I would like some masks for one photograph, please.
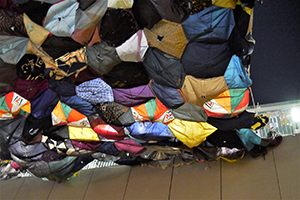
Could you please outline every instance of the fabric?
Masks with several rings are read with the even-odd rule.
[[[206,9],[212,5],[212,0],[181,0],[180,3],[181,6],[187,11],[189,15],[192,15],[201,12],[201,11]]]
[[[176,119],[174,119],[170,124],[169,122],[168,126],[177,139],[184,143],[184,144],[190,148],[196,147],[197,146],[201,143],[206,140],[206,137],[213,133],[213,132],[217,130],[217,128],[211,125],[206,122],[194,122]]]
[[[162,18],[170,21],[180,23],[184,21],[188,16],[188,14],[184,8],[179,5],[178,1],[166,0],[151,0],[151,2],[154,6]]]
[[[158,49],[154,48],[149,48],[146,55],[144,60],[143,63],[148,74],[150,79],[152,79],[157,83],[166,86],[172,87],[177,89],[181,88],[182,85],[185,78],[185,74],[183,66],[178,58],[163,52]]]
[[[171,109],[171,113],[172,112],[174,117],[181,120],[191,121],[198,122],[206,122],[208,118],[202,106],[193,105],[193,104],[187,102],[179,107],[174,109]],[[214,124],[210,123],[211,124],[215,126],[216,127]]]
[[[24,80],[20,78],[18,78],[13,82],[12,87],[13,91],[19,94],[26,99],[30,101],[37,97],[38,96],[44,91],[48,88],[48,80],[46,79],[29,80]]]
[[[167,124],[171,122],[174,118],[172,114],[168,108],[166,107],[156,98],[157,99],[152,99],[143,104],[139,105],[140,106],[131,107],[131,110],[134,117],[135,121],[144,121],[161,122],[165,124]]]
[[[108,0],[108,7],[110,8],[125,9],[132,8],[134,1],[135,0]]]
[[[210,100],[215,98],[223,92],[229,89],[227,85],[224,77],[223,76],[211,78],[199,79],[192,77],[194,76],[186,75],[185,80],[181,89],[182,92],[187,102],[188,102],[195,105],[202,106],[204,105],[204,103]]]
[[[65,37],[69,37],[74,32],[75,28],[75,17],[76,11],[78,8],[78,2],[75,0],[65,0],[54,4],[50,7],[45,18],[43,22],[43,26],[53,34],[57,36]]]
[[[136,143],[134,140],[130,139],[125,139],[127,140],[122,140],[114,142],[114,143],[116,147],[119,151],[124,151],[129,152],[131,155],[136,156],[137,156],[146,148],[140,144]]]
[[[52,119],[52,123],[54,126],[57,125],[66,125],[80,127],[90,127],[90,124],[86,116],[77,111],[78,110],[73,109],[67,105],[59,101],[51,113]]]
[[[158,22],[162,19],[156,9],[151,2],[151,0],[134,0],[134,3],[131,9],[138,24],[139,29],[144,29],[145,27],[149,29],[150,29]]]
[[[228,8],[223,8],[216,6],[211,6],[206,9],[196,14],[190,15],[182,24],[183,29],[187,39],[191,42],[217,43],[221,43],[229,40],[232,30],[235,25],[233,10]]]
[[[42,94],[33,100],[31,102],[31,114],[36,118],[40,119],[45,117],[49,115],[57,104],[59,100],[59,96],[56,93],[49,89],[46,89]]]
[[[148,45],[146,37],[143,31],[141,29],[134,34],[127,40],[122,44],[120,46],[116,47],[116,51],[119,57],[122,61],[131,62],[140,62],[142,61],[149,46]]]
[[[0,99],[0,118],[11,118],[14,116],[19,115],[28,116],[31,112],[31,103],[27,100],[18,94],[14,92],[10,92],[4,96],[3,95]]]
[[[117,103],[122,104],[122,105],[131,107],[132,106],[136,106],[144,103],[151,99],[155,98],[155,97],[149,86],[150,85],[142,85],[140,86],[139,86],[131,88],[114,88],[112,89],[114,97],[114,101]]]
[[[225,72],[224,76],[229,89],[238,88],[243,88],[248,87],[252,85],[252,81],[251,79],[246,72],[246,70],[244,66],[243,66],[239,57],[235,55],[233,55],[229,64]]]
[[[16,67],[16,66],[11,64],[5,63],[0,58],[0,94],[1,98],[3,96],[12,90],[11,85],[17,78]]]
[[[36,80],[40,78],[44,78],[44,72],[45,66],[44,61],[40,58],[33,54],[25,54],[19,61],[16,66],[17,68],[17,73],[18,77],[19,77],[26,80]]]
[[[95,114],[95,111],[92,104],[88,102],[76,95],[72,96],[61,96],[60,98],[61,102],[62,102],[68,105],[72,108],[76,110],[86,116],[91,116],[89,115]]]
[[[11,35],[23,37],[28,37],[23,20],[23,15],[16,12],[3,9],[1,9],[0,12],[0,35]]]
[[[114,67],[109,73],[103,75],[105,81],[113,88],[131,88],[139,86],[148,84],[149,82],[149,78],[142,62],[137,62],[139,63],[133,62],[122,62]]]
[[[69,137],[70,139],[86,141],[99,141],[99,138],[95,131],[90,127],[80,127],[68,126],[69,133]]]
[[[233,117],[241,113],[245,110],[247,109],[249,102],[249,89],[247,88],[242,88],[238,89],[230,89],[225,91],[216,97],[216,98],[209,101],[205,103],[203,107],[209,117],[224,118],[228,118]]]
[[[165,52],[178,58],[181,58],[182,55],[188,42],[185,35],[181,24],[162,19],[162,20],[157,23],[150,29],[145,28],[144,30],[149,46],[157,48],[164,52]]]
[[[222,7],[234,9],[236,8],[236,1],[234,0],[212,0],[212,4],[219,7]]]
[[[223,76],[226,70],[232,56],[229,48],[229,44],[227,42],[219,44],[211,44],[191,42],[187,45],[181,60],[186,74],[194,76],[196,78],[210,78],[214,77]]]
[[[121,59],[119,57],[115,48],[110,46],[104,42],[98,42],[100,43],[96,43],[91,46],[86,47],[86,56],[87,64],[96,71],[101,74],[106,74],[111,71],[114,67],[120,63],[121,63]]]
[[[171,131],[168,127],[168,126],[160,122],[156,122],[152,123],[152,122],[147,121],[145,122],[136,122],[130,126],[125,128],[129,131],[130,135],[135,138],[141,140],[145,142],[156,141],[174,141],[175,137]]]
[[[114,101],[114,99],[112,89],[109,85],[104,82],[101,78],[98,78],[93,80],[85,82],[77,86],[76,87],[76,94],[83,99],[93,104],[96,104],[104,102],[110,102]]]
[[[228,131],[236,129],[247,128],[251,128],[254,120],[254,117],[255,113],[247,112],[248,111],[243,111],[243,112],[236,116],[228,119],[220,118],[208,117],[207,122],[218,128],[219,130],[224,131]]]
[[[176,88],[161,85],[153,81],[150,82],[150,87],[153,91],[156,97],[157,98],[168,108],[176,108],[184,104],[186,101],[183,96],[183,95],[179,89],[174,89]]]
[[[119,46],[122,44],[128,39],[135,33],[136,33],[139,29],[131,9],[107,9],[107,10],[100,23],[99,24],[99,32],[101,40],[105,42],[109,45],[115,47]]]
[[[256,145],[260,145],[262,141],[261,138],[250,129],[243,128],[243,129],[236,130],[237,134],[243,143],[243,144],[247,151],[250,151]]]

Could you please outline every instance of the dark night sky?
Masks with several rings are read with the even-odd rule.
[[[279,0],[264,0],[263,4],[256,4],[254,8],[254,13],[253,36],[256,41],[255,49],[252,57],[251,66],[251,78],[253,82],[252,87],[256,103],[263,104],[287,101],[300,99],[300,13],[300,0],[291,0],[287,1]]]

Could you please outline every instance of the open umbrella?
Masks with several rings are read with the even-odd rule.
[[[201,143],[206,140],[206,137],[210,135],[215,131],[218,129],[206,122],[195,122],[176,119],[169,123],[168,126],[177,139],[184,143],[184,144],[190,148],[192,148],[197,146]]]
[[[3,118],[11,118],[16,115],[20,115],[27,116],[31,113],[31,106],[30,102],[18,94],[14,92],[10,92],[4,96],[3,95],[0,99],[0,119]]]
[[[174,119],[174,117],[170,110],[165,106],[156,98],[157,99],[152,99],[143,104],[139,105],[140,106],[131,107],[131,110],[134,117],[135,121],[146,121],[161,122],[166,124],[170,122]]]
[[[185,77],[185,74],[183,66],[178,58],[163,52],[158,49],[154,48],[149,48],[145,56],[143,63],[148,74],[150,79],[152,79],[157,83],[162,85],[171,87],[176,88],[181,88],[182,85]]]
[[[210,78],[219,76],[223,76],[225,72],[230,61],[232,55],[229,49],[228,41],[224,43],[218,44],[211,44],[192,42],[187,45],[181,60],[187,75],[191,75],[197,78]]]
[[[226,8],[222,8],[217,6],[211,6],[206,9],[196,14],[190,15],[182,24],[183,29],[186,36],[189,41],[199,42],[214,43],[218,42],[218,43],[222,42],[227,41],[235,24],[233,12],[233,9]]]
[[[223,92],[229,89],[227,85],[224,77],[223,76],[211,78],[202,79],[198,79],[192,76],[188,75],[186,75],[186,77],[182,87],[181,90],[185,98],[189,103],[200,106],[204,106],[202,105],[209,100],[213,99]]]
[[[151,2],[157,10],[159,14],[160,14],[162,18],[170,21],[180,23],[185,20],[188,16],[188,14],[186,10],[182,7],[180,5],[178,2],[179,1],[169,0],[151,0]]]
[[[188,102],[179,107],[174,109],[170,109],[173,114],[175,118],[182,120],[198,122],[206,122],[208,117],[202,106],[200,106],[194,105]]]
[[[53,34],[57,36],[62,36],[60,37],[67,36],[71,36],[71,35],[75,29],[75,17],[76,11],[78,8],[79,3],[75,0],[64,0],[52,5],[49,9],[45,17],[43,26]]]
[[[107,9],[107,0],[96,0],[95,2],[86,8],[82,8],[81,6],[76,10],[75,21],[75,30],[78,29],[84,30],[94,26],[98,24],[101,20],[105,13]],[[80,4],[84,3],[84,1],[81,1]]]
[[[110,8],[123,9],[127,9],[132,8],[134,1],[135,0],[108,0],[108,7]]]
[[[118,55],[122,61],[133,62],[138,62],[142,61],[147,50],[149,46],[148,45],[146,37],[143,31],[141,29],[134,34],[127,40],[122,44],[120,46],[116,47],[116,50]]]
[[[154,47],[160,49],[160,50],[165,52],[176,57],[181,58],[182,55],[188,42],[185,35],[181,24],[162,19],[157,23],[150,29],[145,28],[144,31],[150,47]]]
[[[217,97],[205,103],[203,107],[209,117],[221,118],[226,118],[233,117],[241,113],[245,110],[247,109],[249,102],[249,89],[247,88],[241,88],[237,89],[230,89],[225,91]]]
[[[84,127],[90,127],[90,125],[89,121],[86,116],[77,111],[69,106],[59,101],[56,106],[51,113],[52,117],[52,124],[55,125],[64,125],[68,124],[69,126]]]

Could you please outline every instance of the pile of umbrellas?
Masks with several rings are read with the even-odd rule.
[[[215,161],[221,159],[231,162],[236,162],[248,153],[255,158],[267,152],[267,147],[274,146],[274,138],[260,138],[254,131],[268,124],[268,119],[247,111],[252,80],[249,76],[250,59],[254,46],[252,35],[252,17],[255,0],[233,0],[84,0],[5,0],[0,2],[0,137],[1,179],[11,179],[26,171],[37,177],[60,182],[70,178],[93,160],[112,161],[121,165],[150,165],[162,167],[174,165],[173,159],[177,158],[176,164]]]

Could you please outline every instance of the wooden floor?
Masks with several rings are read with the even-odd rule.
[[[14,180],[0,181],[0,200],[12,199],[45,200],[59,200],[64,199],[77,200],[94,200],[98,199],[107,200],[180,200],[215,199],[230,200],[234,199],[239,200],[274,200],[300,200],[300,138],[298,133],[296,136],[285,136],[281,145],[269,151],[265,158],[254,159],[248,156],[236,163],[229,163],[225,161],[218,161],[209,163],[209,170],[205,170],[208,164],[202,163],[196,163],[179,167],[170,167],[166,169],[147,167],[134,167],[122,166],[106,167],[97,169],[83,170],[74,179],[61,183],[46,181],[36,178],[31,177]]]

